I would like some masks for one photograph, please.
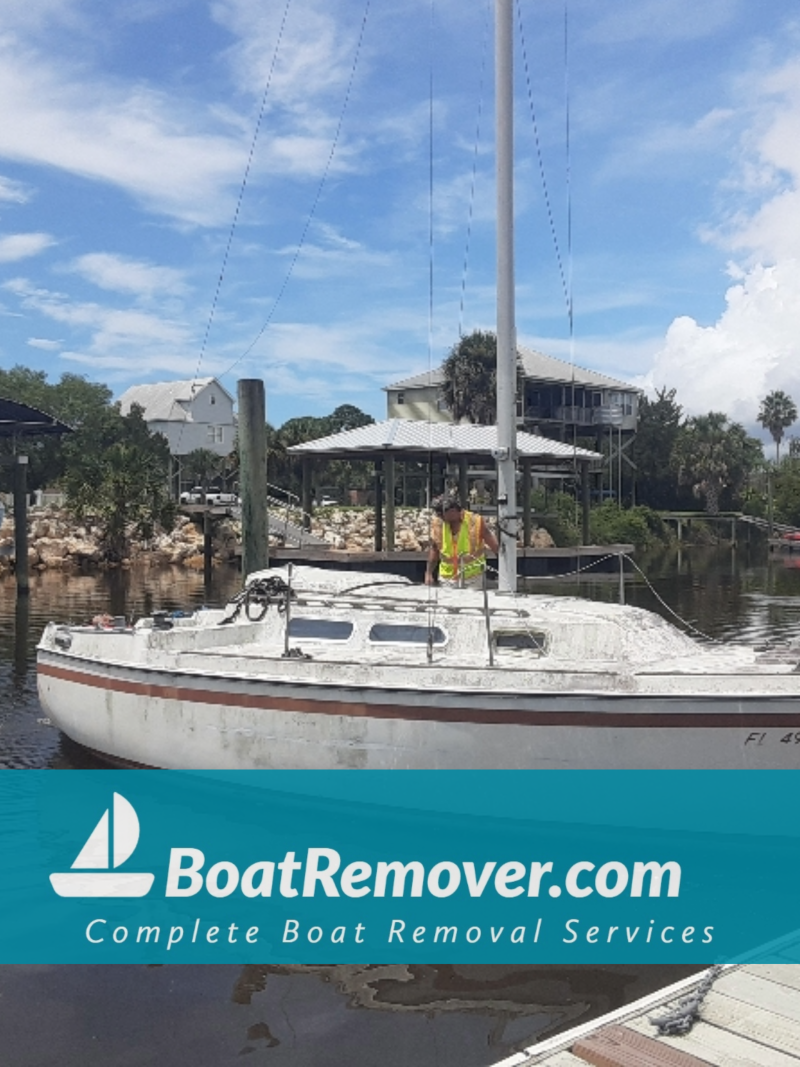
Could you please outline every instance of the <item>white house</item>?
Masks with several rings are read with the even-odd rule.
[[[164,435],[168,441],[171,454],[176,457],[185,456],[197,449],[207,449],[221,456],[229,454],[233,450],[236,425],[233,410],[234,399],[214,377],[132,386],[122,395],[119,402],[123,414],[127,414],[133,404],[141,405],[149,429]]]

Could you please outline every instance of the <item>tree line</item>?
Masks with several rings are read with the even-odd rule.
[[[63,439],[49,436],[31,437],[15,447],[29,455],[29,489],[59,486],[66,494],[68,505],[78,518],[92,517],[104,526],[110,556],[122,554],[130,533],[147,538],[157,524],[167,527],[174,521],[175,503],[169,482],[170,454],[164,436],[150,432],[138,406],[123,416],[108,387],[68,372],[51,384],[44,372],[17,366],[0,372],[0,396],[25,403],[58,418],[75,430]],[[722,412],[686,417],[674,390],[664,387],[653,398],[641,397],[637,433],[629,452],[632,476],[627,476],[627,502],[659,510],[741,510],[764,515],[772,504],[776,520],[800,526],[800,441],[792,438],[782,456],[781,449],[786,430],[797,420],[797,407],[784,391],[773,391],[761,401],[757,417],[775,441],[775,461],[766,459],[761,442]],[[495,421],[496,343],[493,334],[477,331],[456,343],[443,364],[442,396],[453,417],[475,422]],[[301,488],[300,464],[288,453],[291,446],[372,423],[372,416],[347,403],[325,416],[294,417],[277,428],[267,424],[268,480],[299,497]],[[224,458],[202,448],[182,459],[184,477],[207,487],[216,482],[231,488],[239,469],[236,450]],[[363,463],[336,460],[317,463],[316,485],[343,490],[370,487],[371,473]],[[11,469],[0,467],[0,491],[10,492]],[[8,452],[16,445],[3,438],[0,450]],[[578,439],[579,444],[594,448],[595,439]]]
[[[46,435],[26,435],[24,439],[0,438],[0,453],[23,452],[28,455],[28,489],[58,488],[64,492],[68,507],[78,520],[98,523],[108,559],[119,559],[126,555],[130,537],[149,539],[157,525],[167,530],[173,525],[177,507],[170,481],[171,457],[166,437],[150,431],[137,404],[124,416],[106,384],[90,382],[81,376],[65,372],[57,382],[49,382],[46,373],[19,365],[0,372],[0,397],[28,405],[60,420],[75,431],[61,437]],[[329,416],[292,418],[277,429],[267,423],[268,477],[277,484],[300,495],[300,466],[287,452],[292,445],[374,422],[373,418],[353,405],[340,405]],[[181,459],[183,477],[207,487],[217,483],[224,487],[235,482],[239,469],[237,445],[229,455],[223,457],[207,449],[198,449]],[[352,485],[365,475],[343,463],[327,463],[319,473],[333,484]],[[12,493],[12,468],[0,466],[0,492]]]
[[[790,444],[789,455],[781,461],[780,447],[786,430],[798,419],[794,401],[779,389],[762,399],[756,420],[771,433],[777,450],[774,465],[765,459],[762,443],[724,413],[716,411],[688,418],[676,398],[676,389],[662,387],[653,399],[643,396],[640,402],[636,436],[624,455],[628,461],[625,482],[627,504],[641,504],[657,510],[694,510],[700,505],[711,514],[723,510],[765,511],[768,503],[768,480],[772,483],[776,518],[786,522],[800,521],[800,442]],[[496,417],[496,336],[489,331],[476,331],[458,340],[442,363],[442,398],[454,419],[480,424],[493,424]],[[576,444],[596,451],[598,440],[577,431]]]

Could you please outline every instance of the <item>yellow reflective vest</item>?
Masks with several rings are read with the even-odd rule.
[[[481,515],[464,510],[458,536],[454,539],[450,524],[437,519],[438,527],[434,526],[433,537],[440,550],[439,574],[440,578],[447,581],[453,581],[461,577],[467,582],[482,573],[486,566]]]

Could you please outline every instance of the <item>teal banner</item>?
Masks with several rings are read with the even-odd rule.
[[[311,772],[5,771],[0,776],[0,963],[361,963],[713,963],[744,958],[767,963],[779,951],[800,954],[800,827],[796,815],[800,771]]]

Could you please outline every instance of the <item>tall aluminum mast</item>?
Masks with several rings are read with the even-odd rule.
[[[505,591],[516,591],[517,573],[516,433],[516,386],[517,378],[515,308],[513,171],[513,0],[496,0],[495,17],[496,145],[497,225],[497,472],[499,539],[499,589]]]

